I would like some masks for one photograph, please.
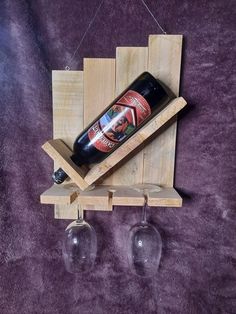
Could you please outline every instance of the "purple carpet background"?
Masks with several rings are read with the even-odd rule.
[[[65,271],[61,256],[61,239],[68,221],[54,220],[53,215],[53,206],[39,205],[39,196],[51,183],[52,161],[40,148],[44,142],[52,137],[52,116],[51,73],[53,69],[64,69],[70,60],[100,0],[77,1],[21,0],[2,0],[0,4],[0,144],[1,149],[0,168],[1,173],[0,216],[0,314],[58,313],[63,314],[155,314],[236,314],[236,218],[235,167],[236,163],[235,106],[235,0],[157,1],[145,0],[168,34],[184,34],[184,43],[181,86],[181,94],[189,102],[189,107],[180,116],[178,128],[175,185],[184,198],[183,208],[151,208],[150,220],[160,230],[164,246],[159,273],[151,279],[141,279],[130,274],[126,260],[125,241],[129,228],[140,219],[140,208],[116,207],[112,213],[100,212],[86,212],[86,220],[93,225],[97,233],[99,250],[94,271],[86,275],[71,275]],[[161,33],[139,0],[117,1],[106,0],[72,64],[72,70],[82,70],[82,57],[115,57],[116,46],[146,46],[149,34]]]

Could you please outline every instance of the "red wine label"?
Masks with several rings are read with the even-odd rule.
[[[150,106],[144,97],[135,91],[129,90],[97,121],[92,125],[88,131],[88,135],[91,143],[94,146],[99,150],[103,152],[110,152],[111,150],[128,136],[133,133],[138,126],[145,120],[150,116],[151,112]]]

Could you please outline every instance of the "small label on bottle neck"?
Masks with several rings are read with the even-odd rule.
[[[151,112],[150,106],[144,97],[135,91],[129,90],[96,122],[92,125],[88,131],[88,135],[92,145],[96,147],[99,150],[107,153],[114,149],[119,143],[125,140],[125,138],[134,133],[138,126],[139,126],[150,116]]]

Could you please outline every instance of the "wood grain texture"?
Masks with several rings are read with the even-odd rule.
[[[58,218],[72,219],[77,217],[77,213],[78,203],[79,203],[83,210],[111,211],[113,205],[118,206],[142,206],[144,202],[143,192],[136,189],[131,186],[120,185],[118,186],[112,186],[100,185],[89,191],[80,191],[77,199],[68,206],[66,211],[58,211]],[[158,192],[152,191],[148,191],[148,203],[150,206],[173,207],[182,207],[182,199],[179,195],[174,188],[165,188]],[[66,191],[57,192],[65,188],[63,186],[57,187],[58,191],[55,191],[55,185],[48,190],[49,197],[45,198],[44,204],[52,204],[52,194],[54,198],[53,202],[54,201],[60,204],[64,204],[64,200],[62,198],[63,193],[64,194],[68,192]],[[77,186],[72,184],[71,189],[75,188],[76,190]],[[75,209],[74,216],[72,211],[73,207]],[[54,197],[58,194],[58,198]]]
[[[103,161],[96,165],[94,165],[92,169],[85,175],[84,179],[88,185],[93,183],[106,173],[113,167],[147,139],[153,134],[168,121],[173,117],[186,105],[186,101],[182,97],[178,97],[170,102],[161,112],[154,117],[145,125],[122,145],[117,149]],[[131,175],[130,174],[127,169],[127,176]],[[151,169],[154,171],[156,169]]]
[[[147,70],[148,54],[148,47],[117,47],[116,52],[116,95],[119,95],[122,91],[126,89],[128,85],[132,83],[141,73]],[[122,166],[113,173],[106,179],[104,180],[103,184],[111,184],[116,185],[125,184],[125,185],[141,183],[143,175],[143,153],[141,150],[139,153],[130,159]],[[126,174],[129,173],[129,175]]]
[[[115,59],[103,58],[85,58],[84,61],[84,125],[85,127],[93,121],[113,100],[115,97]]]
[[[54,184],[40,196],[40,202],[43,204],[56,204],[69,205],[74,202],[78,195],[78,188],[75,184],[71,183],[68,183],[59,185]]]
[[[77,136],[83,129],[83,71],[52,71],[53,104],[53,138],[56,139],[58,138],[62,140],[72,149],[74,141]]]
[[[149,50],[148,71],[163,82],[178,96],[180,79],[181,58],[182,46],[182,35],[149,35]],[[172,187],[174,182],[175,151],[176,139],[177,122],[174,122],[170,127],[161,134],[149,145],[144,150],[144,160],[143,179],[143,183],[154,183],[163,186]]]
[[[133,206],[142,206],[144,202],[143,192],[139,192],[131,187],[123,185],[121,186],[110,186],[102,185],[101,186],[97,186],[94,190],[81,192],[81,195],[79,195],[79,199],[83,200],[85,204],[90,202],[95,205],[99,202],[105,202],[107,205],[108,195],[108,191],[113,191],[112,202],[113,206],[114,205],[126,206],[124,205]],[[173,206],[180,207],[182,204],[182,200],[178,193],[172,188],[166,188],[158,192],[150,192],[148,199],[148,204],[152,204],[152,206]]]
[[[182,199],[179,195],[175,190],[174,188],[166,188],[159,192],[157,192],[149,193],[148,201],[148,205],[150,206],[169,207],[181,207],[182,205]],[[144,199],[143,194],[135,191],[130,187],[120,186],[122,187],[117,187],[117,189],[114,193],[113,198],[113,205],[120,206],[142,206],[144,203]]]
[[[94,190],[90,191],[84,191],[79,195],[78,200],[83,210],[89,210],[110,211],[112,208],[112,206],[142,206],[144,203],[144,198],[142,193],[137,191],[129,186],[113,186],[99,185],[101,186],[96,186]],[[182,199],[179,195],[174,188],[166,188],[158,192],[149,192],[148,201],[149,206],[170,207],[182,207]],[[72,210],[72,209],[77,207],[77,203],[75,202],[71,204],[67,213],[63,212],[59,212],[60,218],[69,219],[77,219],[77,212]],[[112,196],[108,193],[112,190]]]
[[[74,202],[69,205],[62,205],[56,204],[54,210],[54,218],[59,219],[68,219],[73,220],[78,218],[78,203],[77,198]]]
[[[83,88],[84,90],[83,81],[83,71],[52,71],[52,85],[53,107],[53,139],[60,138],[72,149],[73,143],[76,137],[83,129]],[[54,210],[54,214],[55,218],[61,218],[70,219],[75,215],[77,215],[77,206],[72,205],[68,206],[64,205],[55,205]],[[53,165],[57,168],[56,164]]]

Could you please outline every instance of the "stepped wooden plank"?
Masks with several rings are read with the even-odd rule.
[[[149,50],[148,71],[163,82],[178,96],[179,91],[182,45],[182,35],[149,35]],[[175,154],[176,136],[177,122],[175,122],[162,133],[149,145],[144,150],[144,160],[143,183],[153,183],[172,188],[174,179]]]
[[[93,121],[113,100],[115,97],[115,59],[103,58],[85,58],[84,61],[84,125],[85,127]]]
[[[117,47],[116,52],[116,95],[119,95],[122,91],[126,89],[128,85],[132,83],[141,73],[147,70],[148,54],[148,47]],[[108,184],[117,185],[122,184],[126,185],[138,183],[142,183],[143,169],[142,167],[143,163],[143,153],[141,150],[139,153],[130,159],[122,166],[109,176],[102,184]],[[129,173],[129,175],[126,174]]]
[[[83,71],[52,71],[52,85],[53,107],[53,138],[55,139],[59,138],[63,140],[72,151],[73,143],[76,137],[83,129],[83,87]],[[68,219],[77,214],[77,208],[72,205],[69,206],[56,204],[54,208],[54,214],[55,218],[68,218]],[[55,162],[53,167],[58,168]]]
[[[53,112],[53,139],[60,139],[67,144],[71,150],[75,139],[79,133],[83,130],[83,71],[52,71]]]

